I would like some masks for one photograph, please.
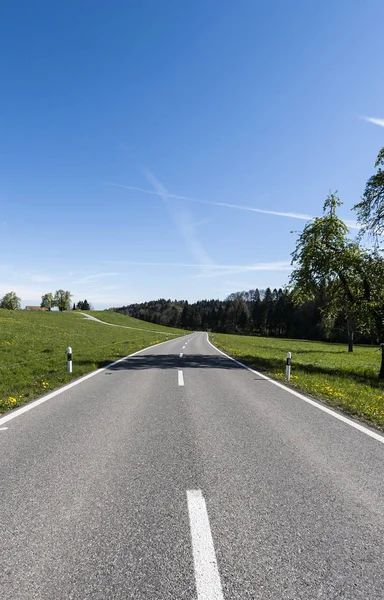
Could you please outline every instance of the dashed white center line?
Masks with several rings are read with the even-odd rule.
[[[184,371],[180,370],[178,372],[178,385],[180,386],[184,386],[184,383],[183,372]]]
[[[211,531],[209,521],[205,500],[202,494],[201,490],[187,490],[187,496],[192,544],[196,587],[198,600],[224,600]]]
[[[186,345],[185,345],[181,348],[184,349],[186,348]]]
[[[2,427],[1,426],[0,431],[8,430],[8,427]]]
[[[183,353],[180,353],[180,356],[178,357],[182,358],[183,357]]]

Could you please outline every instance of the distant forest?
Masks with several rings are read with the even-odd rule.
[[[117,312],[153,323],[190,330],[208,330],[221,333],[282,337],[340,342],[347,342],[347,323],[343,310],[331,325],[323,318],[321,310],[323,303],[320,297],[297,306],[293,302],[292,293],[287,289],[268,289],[262,290],[257,289],[233,293],[224,300],[203,300],[191,304],[183,300],[162,299],[138,304],[134,304],[113,309]],[[378,343],[374,331],[370,337],[355,332],[355,341],[366,343]]]

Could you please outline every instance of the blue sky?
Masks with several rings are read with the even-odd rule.
[[[0,296],[14,289],[25,304],[38,303],[42,294],[60,288],[72,290],[75,301],[86,298],[100,308],[165,297],[184,299],[221,298],[236,290],[282,286],[288,281],[290,257],[298,231],[305,227],[305,217],[319,215],[328,190],[338,190],[344,203],[340,215],[353,222],[352,206],[359,200],[379,150],[384,144],[384,118],[383,37],[384,5],[383,1],[313,1],[143,0],[65,2],[21,1],[4,3],[0,15],[0,60],[2,87],[0,99]]]

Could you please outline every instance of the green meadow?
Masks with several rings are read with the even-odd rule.
[[[134,328],[111,327],[88,320],[77,311],[60,312],[29,312],[22,310],[11,311],[0,309],[0,413],[22,405],[29,401],[74,379],[124,356],[177,335],[182,335],[184,331],[155,325],[106,311],[93,311],[89,313],[101,320]],[[73,358],[73,374],[67,372],[67,346],[72,346]]]
[[[287,352],[292,352],[291,382],[287,385],[340,409],[345,412],[384,430],[384,381],[378,379],[381,356],[381,349],[377,347],[356,345],[353,353],[348,353],[347,345],[308,341],[218,334],[213,334],[213,342],[226,353],[257,370],[277,380],[285,382],[285,365]]]

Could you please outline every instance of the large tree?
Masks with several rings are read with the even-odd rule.
[[[41,298],[41,305],[39,305],[43,308],[47,308],[50,312],[54,304],[53,293],[45,293]]]
[[[21,308],[21,301],[14,291],[12,291],[4,295],[0,302],[0,308],[11,310],[16,310]]]
[[[362,226],[362,230],[367,232],[377,237],[384,233],[384,170],[380,167],[384,166],[384,146],[380,151],[375,162],[375,166],[378,170],[367,182],[365,190],[360,202],[353,209],[357,211],[358,221]]]
[[[360,274],[362,254],[359,244],[348,238],[348,229],[344,222],[338,217],[336,211],[341,202],[335,194],[329,193],[323,207],[323,216],[314,219],[307,224],[297,241],[296,247],[292,255],[292,263],[294,267],[290,282],[293,288],[293,297],[297,305],[320,296],[322,300],[322,311],[324,319],[333,319],[342,311],[347,322],[349,352],[353,352],[353,335],[359,316],[359,304],[361,288]]]
[[[61,312],[69,309],[71,304],[71,294],[69,291],[65,291],[60,289],[55,292],[54,299],[54,303],[58,308]]]
[[[336,214],[336,209],[341,203],[336,194],[330,194],[324,204],[323,217],[319,217],[308,223],[299,237],[292,258],[292,263],[295,267],[291,275],[291,283],[295,300],[299,302],[320,297],[322,301],[322,310],[325,320],[333,322],[341,315],[345,318],[347,324],[349,351],[353,351],[353,335],[356,328],[365,333],[374,334],[378,342],[384,342],[384,260],[378,251],[364,249],[356,242],[347,237],[348,228]],[[384,379],[384,349],[379,377]]]

